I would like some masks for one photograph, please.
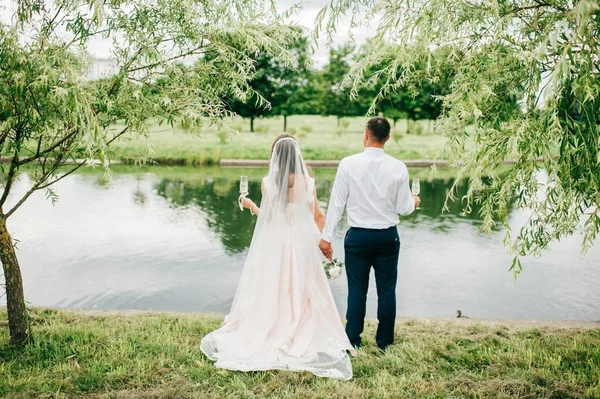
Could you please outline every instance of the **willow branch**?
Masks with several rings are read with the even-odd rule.
[[[41,153],[38,146],[38,152],[34,155],[30,157],[22,159],[19,163],[19,167],[20,166],[33,161],[39,158],[43,155],[49,153],[75,136],[79,131],[78,129],[74,129],[73,131],[43,151]]]
[[[45,173],[42,176],[26,193],[13,207],[9,212],[5,214],[5,218],[7,218],[13,214],[34,192],[38,190],[49,186],[49,184],[45,185],[44,186],[44,182],[63,164],[62,159],[57,159],[53,166]],[[82,165],[78,165],[75,169],[77,169]],[[60,178],[54,181],[54,182],[60,180]]]
[[[9,194],[14,178],[16,170],[19,164],[18,159],[18,154],[15,153],[10,166],[9,171],[7,175],[7,181],[1,198],[0,199],[0,208],[3,206]]]
[[[73,173],[77,170],[83,166],[87,164],[87,160],[84,161],[80,163],[69,171],[65,173],[61,176],[50,182],[45,184],[38,187],[38,190],[44,189],[54,184]],[[11,209],[7,215],[11,214],[13,210]]]
[[[15,177],[16,170],[18,169],[19,163],[19,148],[18,144],[20,140],[21,135],[19,130],[17,130],[15,139],[15,143],[17,144],[12,161],[7,176],[7,181],[1,198],[0,199],[0,210],[5,202],[9,194],[13,181]]]
[[[9,130],[7,129],[5,132],[0,135],[0,145],[1,147],[4,143],[9,134]]]
[[[204,53],[198,51],[205,47],[201,45],[185,53],[169,58],[165,60],[143,66],[129,70],[126,71],[129,73],[136,72],[141,70],[153,68],[162,64],[169,62],[192,55],[197,54]]]
[[[106,143],[106,146],[108,146],[113,142],[124,134],[128,131],[129,127],[125,127],[125,128],[110,140]]]

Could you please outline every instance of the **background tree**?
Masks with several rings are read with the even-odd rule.
[[[353,86],[355,96],[362,82],[371,78],[367,73],[372,66],[383,66],[376,71],[387,79],[373,105],[401,87],[425,81],[436,82],[448,69],[453,72],[453,80],[448,93],[442,97],[443,112],[440,126],[447,138],[446,155],[459,169],[460,176],[470,176],[470,186],[466,199],[468,212],[474,202],[480,203],[485,228],[491,229],[495,215],[506,229],[506,243],[516,255],[511,269],[518,273],[521,269],[519,257],[528,254],[539,255],[552,242],[579,230],[583,232],[583,252],[590,247],[600,228],[600,173],[599,168],[600,134],[600,4],[595,0],[512,0],[496,2],[446,1],[364,0],[360,9],[345,1],[333,0],[319,13],[316,34],[323,32],[332,40],[339,16],[352,14],[351,27],[380,16],[373,42],[373,51],[363,56],[347,75],[346,86]],[[520,208],[531,210],[531,218],[513,237],[508,222],[507,203],[513,197]],[[517,161],[508,173],[498,175],[497,170],[509,158]],[[547,178],[540,174],[541,169],[547,171]],[[440,46],[448,51],[435,52]],[[398,69],[406,72],[397,76]]]
[[[350,88],[342,84],[347,74],[351,68],[355,46],[348,44],[339,47],[330,49],[329,60],[328,64],[323,68],[319,75],[324,89],[324,94],[322,98],[322,110],[324,115],[331,115],[338,117],[338,125],[342,117],[361,116],[365,114],[368,109],[359,101],[350,101]],[[353,99],[357,100],[358,96]]]
[[[30,334],[19,264],[6,221],[34,192],[44,190],[53,199],[52,184],[64,178],[92,159],[99,159],[103,165],[108,166],[110,144],[128,134],[143,134],[149,124],[165,122],[173,124],[186,117],[195,127],[211,121],[217,123],[232,113],[222,100],[226,92],[243,101],[254,94],[249,82],[257,61],[247,54],[262,52],[291,65],[297,63],[296,56],[287,48],[299,39],[299,29],[281,24],[286,17],[276,11],[274,5],[257,0],[232,0],[220,2],[189,2],[181,0],[169,0],[98,2],[58,2],[54,7],[41,0],[17,2],[16,26],[0,25],[0,152],[10,157],[10,166],[1,168],[3,186],[0,198],[0,259],[3,264],[11,341],[18,344],[28,341]],[[113,39],[113,51],[116,68],[116,75],[92,82],[86,79],[89,63],[86,48],[88,41],[96,36]],[[21,199],[10,196],[13,183],[25,167],[34,182]],[[175,62],[200,59],[189,68],[183,68]],[[217,56],[202,61],[207,51]],[[156,84],[159,78],[165,78],[162,84]]]
[[[310,80],[314,77],[314,73],[310,70],[309,43],[308,37],[304,36],[294,44],[290,50],[294,53],[298,61],[297,65],[289,66],[283,65],[279,62],[279,67],[272,72],[274,91],[272,98],[272,113],[275,115],[282,115],[284,120],[283,131],[287,131],[287,117],[291,115],[303,114],[306,110],[310,114],[314,114],[314,111],[310,112],[308,106],[315,101],[313,98],[307,98],[309,104],[302,104],[303,98],[316,94],[311,90],[315,88]]]
[[[279,111],[284,117],[288,115],[321,115],[323,112],[323,100],[326,90],[320,77],[320,71],[315,71],[307,68],[303,73],[302,77],[294,88],[279,106]],[[287,131],[287,124],[284,123],[284,131]]]
[[[280,115],[284,117],[284,132],[287,128],[287,116],[298,113],[294,106],[295,102],[292,98],[297,91],[307,84],[309,69],[308,40],[307,36],[301,36],[302,32],[298,30],[299,38],[291,44],[288,50],[293,56],[295,60],[293,64],[274,56],[266,51],[248,55],[255,58],[256,64],[249,84],[253,92],[252,96],[245,100],[229,99],[228,103],[232,111],[239,115],[250,119],[250,131],[254,132],[254,122],[256,118]]]
[[[357,98],[364,103],[363,107],[369,110],[373,100],[377,98],[377,103],[373,111],[382,114],[393,121],[394,127],[399,119],[407,119],[407,133],[410,133],[411,121],[422,120],[435,120],[440,116],[442,109],[442,103],[439,98],[448,93],[452,80],[452,70],[444,69],[443,75],[433,81],[425,80],[409,82],[403,85],[394,85],[392,90],[387,83],[388,75],[380,72],[389,67],[389,59],[382,63],[368,66],[365,76],[371,77],[363,82]],[[373,51],[373,45],[370,41],[361,47],[355,58],[356,63]],[[429,66],[417,62],[414,68],[422,71],[431,67],[431,60]],[[400,76],[404,74],[402,67],[398,67],[394,76]],[[436,52],[444,52],[446,49],[437,49]],[[349,86],[347,80],[344,85]]]

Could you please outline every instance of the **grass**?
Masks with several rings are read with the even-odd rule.
[[[385,355],[378,354],[373,339],[375,325],[369,321],[365,333],[366,345],[353,360],[354,378],[347,382],[318,378],[309,373],[278,372],[233,372],[217,369],[200,353],[199,344],[204,335],[217,328],[222,320],[222,316],[191,314],[118,314],[107,312],[88,314],[54,310],[33,309],[35,341],[22,352],[8,345],[8,329],[0,323],[0,396],[7,398],[54,398],[73,397],[108,398],[335,398],[600,398],[600,329],[542,327],[520,327],[492,324],[409,321],[398,323],[396,343]],[[0,312],[0,319],[6,319],[6,312]]]
[[[216,127],[208,127],[198,134],[189,133],[181,129],[159,126],[152,126],[147,137],[132,134],[114,143],[111,147],[115,157],[130,162],[135,159],[148,156],[157,163],[168,165],[208,165],[217,164],[222,159],[268,159],[271,145],[275,137],[284,131],[282,118],[256,119],[255,124],[256,133],[249,133],[249,120],[237,121],[231,124],[232,128],[241,129],[241,133],[232,135],[217,131]],[[293,116],[288,118],[288,132],[294,133],[300,143],[305,159],[310,160],[338,160],[348,155],[363,151],[362,137],[365,118],[348,118],[349,126],[343,133],[338,130],[336,117],[304,116]],[[385,150],[391,155],[403,160],[422,159],[439,159],[445,139],[442,135],[433,133],[433,122],[427,121],[412,122],[419,128],[412,127],[413,134],[405,134],[407,121],[399,121],[397,127],[392,130],[392,137]],[[121,126],[114,126],[115,131],[121,130]]]

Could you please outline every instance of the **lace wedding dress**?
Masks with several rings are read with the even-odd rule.
[[[253,238],[232,306],[221,328],[209,334],[202,340],[201,349],[218,367],[233,370],[248,371],[273,369],[312,372],[318,376],[350,380],[352,376],[352,367],[347,351],[355,353],[344,331],[322,264],[318,244],[319,232],[314,221],[315,181],[309,177],[296,140],[286,138],[277,142],[273,152],[269,174],[262,180],[263,197]]]

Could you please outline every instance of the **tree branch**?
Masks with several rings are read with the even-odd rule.
[[[109,32],[111,28],[107,28],[102,30],[97,31],[87,34],[79,36],[75,36],[65,47],[67,48],[71,46],[74,43],[97,35],[105,32]]]
[[[4,143],[9,134],[9,130],[8,129],[1,135],[0,136],[0,145],[1,147]]]
[[[534,2],[542,7],[549,7],[554,8],[562,12],[565,12],[566,10],[566,9],[555,4],[551,4],[544,1],[538,0],[534,0]]]
[[[73,131],[46,149],[42,152],[39,151],[39,145],[38,148],[38,152],[34,155],[30,157],[22,159],[19,163],[19,167],[20,166],[35,160],[41,157],[41,156],[50,152],[64,143],[75,136],[79,131],[78,129],[74,129]]]
[[[106,143],[106,146],[108,146],[113,142],[120,137],[125,133],[128,131],[129,127],[125,127],[123,130],[116,135],[110,140]]]
[[[54,180],[38,187],[38,190],[44,189],[56,183],[74,172],[83,166],[87,164],[87,160],[83,162],[82,162],[61,176]],[[12,208],[11,211],[8,212],[7,216],[8,216],[13,212]]]
[[[47,183],[43,183],[64,163],[61,157],[54,159],[54,165],[46,172],[42,176],[38,182],[32,186],[10,211],[5,214],[5,218],[9,217],[36,191],[44,189],[54,184],[73,173],[83,166],[87,164],[87,160],[85,160],[74,167],[69,171],[57,178]],[[35,156],[27,158],[19,162],[14,161],[19,158],[16,155],[11,164],[11,169],[22,164],[40,158],[40,151],[38,145],[38,150]],[[47,149],[42,153],[47,153],[61,144],[77,133],[77,129],[74,132],[65,137],[48,149]],[[108,146],[128,131],[130,127],[126,127],[105,144]],[[8,191],[5,187],[5,193],[7,197],[10,188],[10,184],[7,184]],[[3,199],[0,203],[0,208],[4,203],[5,199],[3,195]],[[12,173],[9,169],[9,177]]]
[[[143,47],[140,47],[137,51],[127,63],[125,63],[123,68],[126,72],[127,74],[127,69],[135,60],[141,53],[143,51]],[[107,92],[107,96],[110,97],[115,89],[119,80],[117,75],[113,81],[113,82],[111,86]]]
[[[35,183],[19,201],[14,205],[10,211],[5,214],[5,218],[7,218],[13,214],[35,191],[43,189],[48,187],[53,184],[72,173],[78,169],[87,162],[83,162],[75,167],[70,171],[66,173],[60,177],[56,179],[51,182],[44,184],[44,183],[63,163],[62,159],[57,159],[51,169],[44,173],[37,183]]]
[[[43,118],[38,104],[34,94],[31,88],[32,87],[28,87],[28,90],[31,95],[35,108],[38,114],[41,118]]]
[[[540,9],[545,7],[549,8],[553,8],[558,11],[565,12],[566,10],[565,8],[558,6],[555,4],[549,4],[549,3],[538,0],[534,0],[536,4],[527,6],[517,7],[512,10],[512,13],[518,13],[519,11],[523,11],[535,9]]]
[[[36,152],[35,150],[34,154],[36,154],[39,158],[40,154],[40,150],[43,136],[41,134],[38,141]]]
[[[16,131],[15,144],[16,146],[13,158],[7,176],[7,181],[1,198],[0,199],[0,209],[3,206],[8,196],[17,170],[19,166],[19,154],[18,156],[19,148],[19,143],[21,134],[19,130]]]
[[[129,70],[125,71],[129,73],[130,73],[152,68],[162,64],[194,54],[204,47],[205,46],[201,45],[187,52],[167,59],[162,61],[136,68]]]
[[[62,10],[62,7],[64,6],[60,5],[56,13],[52,19],[48,22],[46,26],[50,26],[49,27],[48,33],[47,31],[48,36],[52,33],[58,25],[57,23],[55,26],[54,22],[55,24],[56,19]]]
[[[1,198],[0,199],[0,207],[3,206],[8,196],[14,179],[15,173],[19,165],[17,152],[15,150],[15,154],[12,160],[7,177],[7,181]]]

